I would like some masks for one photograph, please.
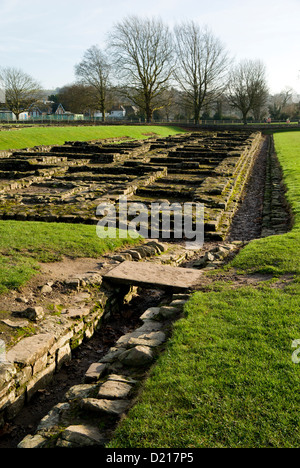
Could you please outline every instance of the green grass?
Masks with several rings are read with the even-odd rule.
[[[63,144],[67,141],[87,141],[101,139],[127,137],[131,139],[144,139],[155,134],[160,137],[165,137],[183,132],[185,131],[177,127],[167,126],[126,126],[122,125],[116,126],[67,126],[43,127],[35,126],[27,128],[22,127],[8,131],[0,131],[0,150],[19,149],[29,147],[44,145],[56,145]]]
[[[153,367],[137,399],[136,404],[119,426],[108,447],[113,448],[200,448],[297,448],[300,443],[299,387],[300,367],[292,361],[292,341],[300,339],[300,273],[299,269],[300,247],[299,237],[300,217],[299,205],[300,195],[300,133],[275,134],[275,144],[283,169],[288,198],[295,218],[294,227],[289,234],[251,241],[229,265],[228,271],[232,270],[244,275],[248,273],[266,273],[274,278],[270,281],[264,281],[255,287],[235,287],[231,281],[216,284],[217,288],[195,293],[186,305],[184,317],[175,323],[171,339]]]
[[[123,246],[138,242],[140,240],[126,239],[101,239],[97,237],[96,230],[96,226],[59,223],[25,222],[10,221],[0,221],[0,293],[3,293],[10,289],[18,288],[25,284],[30,278],[38,272],[39,268],[39,262],[52,262],[61,260],[65,256],[76,258],[85,257],[96,258],[107,252],[112,251]]]
[[[164,354],[159,358],[144,386],[139,402],[131,411],[118,430],[109,447],[118,448],[122,447],[181,448],[298,447],[300,442],[299,426],[300,422],[299,406],[300,396],[296,389],[299,385],[300,367],[293,364],[291,342],[299,336],[300,322],[300,309],[298,297],[300,290],[300,284],[293,294],[282,291],[258,290],[243,288],[235,291],[227,290],[221,292],[196,293],[185,308],[186,317],[175,324],[173,335]]]

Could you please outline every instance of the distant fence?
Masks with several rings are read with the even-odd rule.
[[[56,125],[60,124],[77,125],[112,125],[173,125],[194,127],[203,126],[240,126],[245,124],[242,120],[227,119],[221,120],[215,120],[211,119],[207,120],[200,120],[197,124],[192,120],[187,119],[173,120],[154,120],[149,124],[143,119],[126,119],[107,118],[105,122],[103,122],[101,117],[91,117],[71,115],[47,115],[39,117],[31,117],[24,119],[17,120],[7,113],[0,113],[0,123],[5,124],[13,124],[30,125],[35,124]],[[271,127],[275,125],[286,126],[284,127],[300,125],[300,122],[296,121],[291,122],[281,121],[273,121],[270,123],[259,121],[252,121],[248,120],[247,125]]]

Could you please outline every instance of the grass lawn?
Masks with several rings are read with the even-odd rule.
[[[151,136],[165,137],[184,132],[184,130],[176,127],[168,126],[141,126],[119,125],[115,126],[54,126],[45,127],[35,126],[26,128],[22,127],[8,131],[0,131],[0,150],[19,149],[29,147],[44,145],[56,145],[63,144],[67,141],[87,141],[101,139],[127,137],[131,139],[145,139]]]
[[[118,428],[108,447],[113,448],[199,448],[297,448],[300,443],[300,397],[299,393],[300,365],[292,362],[292,342],[300,338],[300,273],[299,269],[300,247],[300,132],[275,134],[275,144],[282,167],[295,222],[292,231],[288,234],[253,241],[236,257],[227,270],[234,269],[244,275],[257,272],[271,274],[274,279],[263,281],[257,286],[235,287],[228,280],[206,292],[196,292],[185,307],[184,317],[175,323],[172,337],[150,372],[149,378],[144,383],[136,404]]]
[[[96,258],[109,251],[112,251],[124,245],[128,245],[140,241],[129,238],[128,239],[101,239],[96,236],[96,226],[59,223],[25,222],[13,221],[0,221],[0,294],[5,292],[9,289],[17,288],[23,285],[34,275],[38,272],[39,262],[51,262],[61,260],[63,256],[68,256],[74,258],[83,257]]]

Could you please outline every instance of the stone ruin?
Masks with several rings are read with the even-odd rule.
[[[89,142],[67,142],[61,146],[45,147],[2,154],[0,161],[0,219],[97,224],[96,207],[104,202],[116,203],[125,194],[130,202],[140,202],[148,206],[154,201],[183,202],[202,202],[205,207],[205,239],[220,241],[225,239],[253,163],[253,159],[263,140],[261,133],[251,133],[245,130],[234,132],[199,132],[141,141]],[[123,304],[124,298],[134,294],[133,288],[151,286],[152,276],[148,282],[145,262],[149,262],[158,283],[154,286],[160,288],[159,277],[160,270],[170,294],[170,304],[155,309],[159,317],[153,318],[154,308],[144,314],[145,324],[128,337],[128,343],[122,338],[101,361],[92,364],[86,375],[86,385],[78,387],[81,397],[76,393],[74,400],[87,405],[87,411],[113,414],[123,397],[114,395],[116,383],[130,381],[133,371],[134,379],[143,377],[135,370],[141,357],[152,363],[156,347],[162,342],[152,344],[153,336],[164,331],[164,322],[178,317],[178,300],[181,304],[187,299],[190,289],[185,275],[192,274],[198,281],[201,274],[198,270],[180,269],[184,279],[180,282],[180,274],[171,270],[185,262],[188,256],[175,242],[173,249],[159,240],[150,242],[109,256],[106,270],[88,278],[74,278],[65,284],[68,300],[73,300],[75,305],[59,316],[47,316],[37,322],[37,333],[18,342],[7,353],[8,362],[0,365],[0,427],[12,419],[40,388],[44,388],[64,363],[71,358],[72,350],[91,337],[97,328]],[[26,440],[23,446],[46,446],[51,439],[61,417],[66,418],[64,424],[67,428],[57,446],[76,446],[86,428],[70,423],[69,412],[73,410],[73,396],[54,409],[55,421],[48,414],[37,435]],[[90,391],[94,392],[97,386],[98,398],[86,398]],[[107,396],[107,388],[113,381],[113,396]],[[102,445],[102,439],[96,441],[92,438],[88,445]],[[118,417],[127,409],[121,406]],[[128,283],[128,267],[132,273]],[[143,345],[147,352],[140,352]],[[109,408],[102,408],[105,401]],[[89,285],[88,294],[83,292]],[[90,296],[85,303],[84,295]],[[84,435],[84,444],[88,443]],[[76,436],[76,442],[70,440]]]
[[[205,238],[215,240],[222,240],[226,234],[253,161],[253,157],[261,141],[261,133],[237,132],[199,132],[141,141],[95,142],[66,142],[65,145],[17,151],[0,159],[0,219],[7,220],[82,223],[95,225],[98,221],[96,214],[97,206],[104,202],[116,203],[125,194],[129,202],[140,202],[150,207],[151,202],[159,201],[178,202],[202,202],[205,207]]]

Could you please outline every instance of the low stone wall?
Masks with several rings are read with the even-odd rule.
[[[118,309],[122,294],[122,290],[118,287],[111,292],[101,287],[89,307],[69,309],[67,314],[47,317],[40,324],[40,333],[35,335],[24,338],[7,351],[5,362],[0,363],[0,427],[7,421],[12,420],[38,390],[46,387],[54,375],[61,367],[63,363],[71,359],[72,350],[79,346],[84,340],[92,337],[97,327],[101,325],[102,319],[106,314]],[[76,280],[69,287],[76,287]]]
[[[38,324],[39,333],[22,339],[9,349],[7,349],[5,362],[0,354],[0,367],[0,427],[14,418],[37,391],[44,388],[49,384],[55,373],[59,371],[62,365],[72,357],[72,351],[81,345],[83,341],[91,338],[95,332],[111,314],[118,313],[125,302],[130,301],[137,291],[137,287],[125,285],[111,285],[102,281],[102,274],[80,275],[74,274],[74,278],[65,281],[65,286],[69,292],[84,296],[88,290],[90,296],[87,303],[75,305],[60,314],[43,314],[39,317],[41,307],[32,307],[26,317]],[[115,253],[107,255],[109,261],[114,265],[126,260],[137,261],[141,260],[176,266],[193,255],[194,251],[186,251],[179,246],[173,246],[152,241]]]
[[[0,159],[3,158],[5,158],[11,156],[13,154],[12,151],[0,151]]]
[[[273,137],[270,137],[267,160],[266,180],[264,200],[263,211],[262,232],[261,236],[266,237],[272,235],[283,234],[287,232],[292,228],[293,222],[293,215],[289,204],[285,197],[286,187],[284,186],[282,170],[275,151]]]

